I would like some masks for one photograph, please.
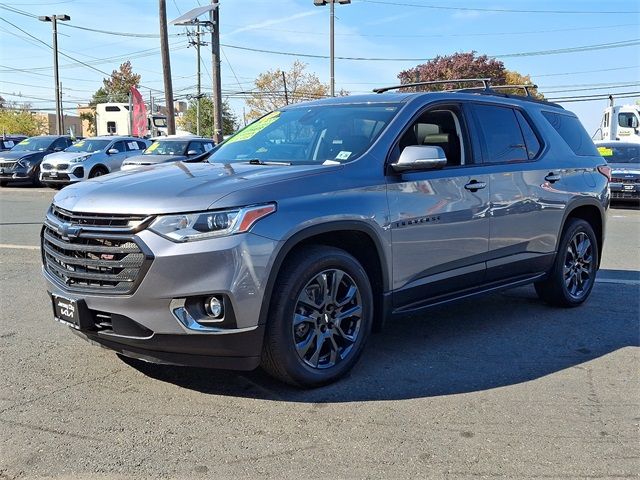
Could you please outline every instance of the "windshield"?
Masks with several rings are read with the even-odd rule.
[[[158,141],[154,141],[143,153],[143,155],[183,155],[187,146],[188,141],[173,141],[162,140]]]
[[[254,160],[261,161],[282,161],[293,164],[334,163],[342,163],[353,160],[368,149],[399,109],[399,104],[327,105],[294,108],[282,111],[274,111],[249,125],[224,142],[208,160],[212,163],[228,163]]]
[[[56,138],[46,137],[41,138],[35,137],[31,137],[23,140],[15,146],[13,147],[11,151],[44,151],[50,148],[51,144],[56,140]]]
[[[87,139],[85,140],[81,140],[75,143],[71,146],[64,150],[67,152],[87,152],[91,153],[100,151],[104,149],[112,140],[103,140]]]
[[[640,164],[640,145],[621,145],[607,144],[605,145],[600,145],[597,147],[600,154],[608,163],[631,163]]]

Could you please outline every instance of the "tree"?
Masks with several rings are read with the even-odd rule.
[[[270,70],[259,75],[254,82],[255,87],[246,102],[250,109],[246,119],[252,120],[284,106],[288,103],[294,103],[328,97],[330,90],[329,85],[321,82],[316,74],[306,72],[307,64],[296,60],[288,72],[284,72],[280,69]],[[348,95],[347,91],[341,90],[338,95]],[[282,73],[286,79],[286,86],[287,96],[285,96],[285,84]]]
[[[12,103],[8,105],[4,103],[0,109],[0,134],[4,133],[21,134],[32,136],[39,135],[47,132],[47,128],[46,121],[43,117],[34,115],[30,111],[30,104],[17,105]]]
[[[81,119],[89,121],[89,130],[92,134],[95,133],[95,107],[98,103],[115,102],[128,102],[129,94],[131,87],[139,84],[142,75],[133,73],[131,62],[127,61],[120,65],[119,70],[113,70],[111,76],[103,79],[103,86],[98,89],[93,95],[89,105],[92,109],[91,113],[86,112],[81,114]]]
[[[425,63],[399,73],[398,78],[402,84],[424,81],[473,78],[491,78],[493,85],[516,84],[531,83],[529,75],[522,75],[517,72],[506,70],[502,61],[492,59],[485,55],[477,56],[475,51],[461,52],[446,56],[439,56]],[[481,85],[476,85],[468,83],[455,83],[435,85],[405,89],[409,91],[435,91],[456,88],[468,88]]]
[[[213,103],[210,97],[201,97],[200,104],[200,132],[202,136],[212,138],[213,136]],[[184,116],[178,118],[178,124],[181,128],[190,132],[195,133],[197,129],[197,100],[193,99],[189,102],[189,106]],[[230,135],[236,131],[238,127],[238,120],[226,101],[222,105],[223,129],[223,135]]]

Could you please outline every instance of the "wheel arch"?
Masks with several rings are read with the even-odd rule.
[[[108,173],[110,173],[110,170],[105,164],[101,163],[97,163],[90,168],[88,174],[88,178],[90,178],[91,174],[97,169],[102,169],[106,171]]]
[[[568,220],[572,218],[578,218],[584,220],[592,226],[598,242],[598,267],[601,261],[605,232],[605,211],[601,205],[594,201],[585,200],[583,201],[577,201],[569,205],[566,211],[558,238],[560,238]]]
[[[346,251],[357,259],[364,268],[371,283],[374,300],[374,331],[379,331],[382,327],[390,303],[386,294],[389,289],[390,276],[387,268],[386,255],[381,240],[375,232],[374,228],[363,222],[357,221],[337,221],[308,227],[296,233],[287,240],[279,250],[271,267],[260,309],[259,324],[263,324],[267,322],[274,287],[284,264],[291,254],[308,245],[323,245],[336,247]]]

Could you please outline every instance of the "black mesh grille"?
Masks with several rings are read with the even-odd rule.
[[[150,256],[146,255],[135,240],[132,233],[113,233],[125,230],[133,224],[139,224],[146,218],[141,216],[119,215],[105,215],[74,213],[52,206],[42,233],[42,253],[45,270],[69,290],[113,294],[127,294],[132,292],[139,283],[151,260]],[[83,225],[87,230],[82,230]]]
[[[618,178],[614,177],[611,181],[614,183],[633,184],[640,183],[640,177],[638,178]]]
[[[15,166],[16,162],[0,162],[0,168],[6,168],[4,169],[12,168]]]

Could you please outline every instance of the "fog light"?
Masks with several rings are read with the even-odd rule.
[[[204,305],[205,310],[208,315],[215,318],[219,318],[223,316],[224,310],[222,301],[218,297],[213,296],[205,300]]]

